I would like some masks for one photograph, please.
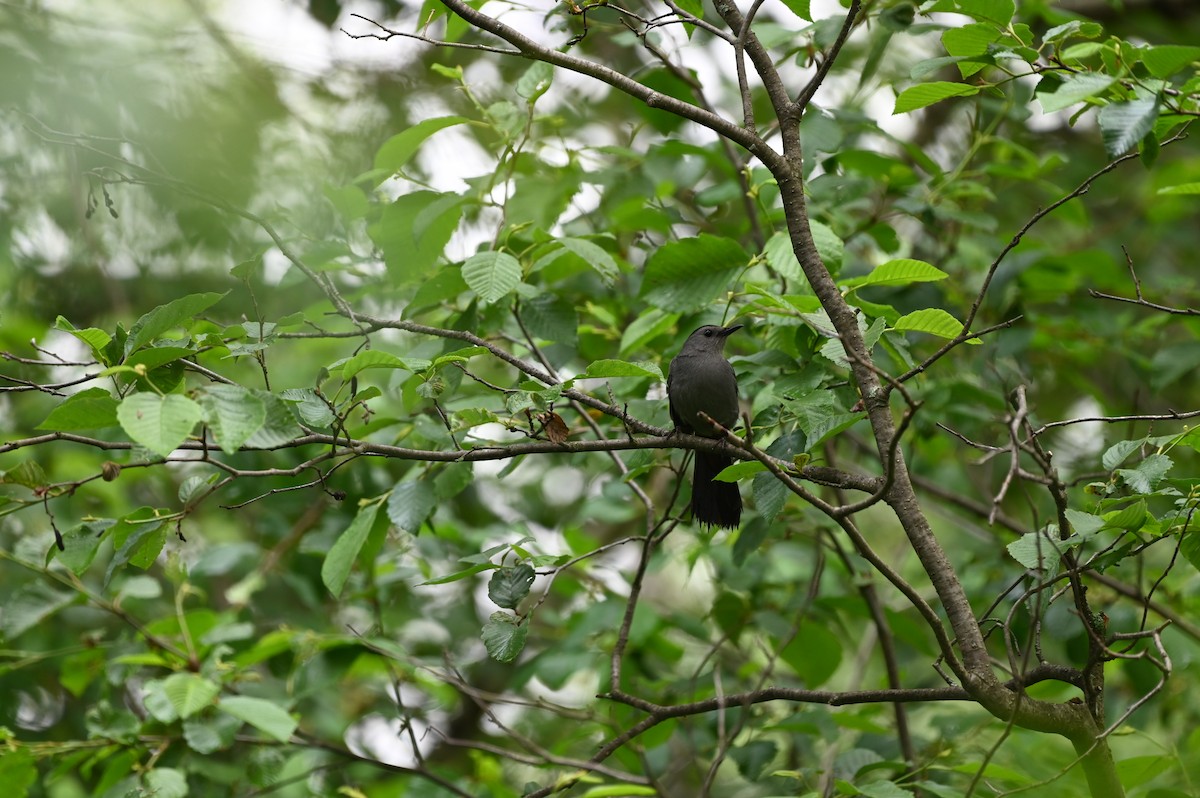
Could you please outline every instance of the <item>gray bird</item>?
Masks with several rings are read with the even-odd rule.
[[[703,412],[726,429],[731,429],[738,419],[739,411],[736,375],[722,352],[726,338],[743,325],[726,326],[706,325],[694,331],[687,339],[678,355],[671,361],[667,385],[671,418],[677,431],[708,437],[719,437],[722,433],[698,415]],[[717,452],[696,450],[693,475],[692,506],[694,519],[701,524],[734,529],[739,525],[742,505],[737,483],[713,481],[713,477],[734,461],[730,456]]]

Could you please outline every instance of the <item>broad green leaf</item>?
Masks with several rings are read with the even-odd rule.
[[[40,624],[59,610],[74,602],[77,596],[74,592],[56,590],[48,583],[41,581],[33,581],[14,589],[8,589],[3,605],[0,609],[0,640],[10,643],[22,634]]]
[[[467,200],[459,194],[418,191],[398,197],[384,208],[377,223],[368,226],[368,232],[383,252],[389,274],[402,281],[409,282],[425,279],[443,254],[445,247],[460,223]]]
[[[436,508],[437,498],[433,484],[424,479],[413,479],[396,483],[392,490],[387,503],[387,514],[390,521],[397,527],[411,534],[418,534],[422,525]]]
[[[518,80],[515,88],[518,95],[532,104],[548,90],[551,84],[554,72],[553,66],[542,61],[534,61],[526,70]]]
[[[29,794],[29,790],[38,780],[39,775],[33,750],[30,746],[8,745],[0,754],[0,784],[4,785],[6,798],[26,798]]]
[[[1103,520],[1104,526],[1108,528],[1134,532],[1142,528],[1151,517],[1148,512],[1147,505],[1144,499],[1140,499],[1135,502],[1117,511],[1106,513]]]
[[[990,56],[984,55],[974,55],[970,56],[950,56],[927,59],[919,62],[910,69],[909,78],[914,81],[920,81],[929,75],[938,72],[944,67],[952,64],[959,66],[960,72],[966,77],[980,70],[975,69],[968,72],[964,65],[970,64],[977,65],[980,69],[993,63],[994,59]]]
[[[1146,443],[1146,439],[1142,439],[1118,441],[1106,450],[1102,456],[1102,465],[1105,470],[1113,470],[1133,453]]]
[[[490,656],[498,662],[511,662],[519,655],[524,646],[528,630],[528,623],[522,621],[514,616],[502,611],[497,611],[491,615],[481,632],[481,637]]]
[[[842,659],[842,645],[838,637],[825,626],[810,622],[801,625],[795,636],[780,652],[781,657],[802,678],[805,688],[814,689],[825,683],[836,671]]]
[[[524,562],[514,566],[503,566],[494,572],[488,583],[488,596],[496,605],[508,609],[516,609],[517,605],[528,595],[535,576],[534,569]]]
[[[462,275],[467,284],[479,297],[483,305],[491,304],[503,298],[513,291],[520,282],[522,274],[520,262],[512,255],[506,252],[494,251],[484,251],[476,254],[467,259],[462,268]]]
[[[957,28],[946,29],[942,35],[943,45],[950,56],[968,59],[983,56],[988,53],[989,47],[1001,37],[1001,33],[991,24],[973,23]],[[991,59],[957,61],[960,72],[964,78],[968,77],[982,70]]]
[[[292,403],[286,402],[277,395],[263,390],[255,390],[254,394],[262,401],[266,409],[266,417],[263,423],[244,443],[245,447],[262,449],[283,446],[303,433],[297,422],[292,410]]]
[[[468,123],[469,119],[457,116],[426,119],[393,136],[381,146],[375,157],[374,163],[375,169],[394,174],[401,170],[413,156],[425,140],[438,131],[452,126]]]
[[[905,113],[922,108],[951,97],[958,97],[976,95],[979,91],[979,87],[966,84],[947,82],[932,82],[914,86],[904,90],[896,99],[893,115]]]
[[[1102,108],[1098,117],[1106,150],[1113,157],[1118,157],[1139,143],[1153,128],[1158,117],[1159,101],[1157,97],[1148,97],[1125,102],[1113,103]]]
[[[798,17],[809,22],[813,22],[810,8],[811,4],[811,0],[783,0],[785,6],[790,10]]]
[[[225,454],[231,455],[238,451],[248,438],[262,426],[266,419],[266,406],[262,399],[254,393],[238,385],[214,384],[205,387],[199,395],[199,402],[204,414],[204,419],[211,429],[218,444]]]
[[[767,765],[773,761],[778,753],[778,746],[773,740],[757,739],[730,748],[729,755],[736,765],[739,773],[747,780],[753,782],[760,780]]]
[[[288,742],[298,725],[297,721],[283,708],[274,702],[259,698],[242,696],[223,696],[217,705],[220,710],[245,722],[283,744]]]
[[[1039,89],[1036,95],[1045,114],[1061,110],[1103,92],[1116,82],[1116,77],[1094,73],[1086,72],[1071,75],[1057,85],[1053,92],[1043,92]]]
[[[118,403],[105,388],[93,387],[72,395],[52,410],[43,422],[36,429],[63,431],[90,429],[99,429],[118,425],[117,412]]]
[[[730,482],[736,482],[742,479],[768,470],[766,466],[758,461],[740,461],[723,469],[712,478],[717,481]]]
[[[1194,46],[1172,45],[1159,45],[1145,48],[1141,54],[1141,61],[1153,76],[1160,79],[1167,78],[1200,61],[1200,47]]]
[[[150,343],[169,330],[190,324],[194,317],[218,302],[225,296],[227,293],[206,293],[189,295],[157,307],[141,317],[130,330],[124,345],[124,353],[126,357],[135,351]]]
[[[322,581],[333,596],[339,596],[349,575],[354,563],[374,524],[381,502],[372,502],[361,507],[348,528],[341,534],[327,553],[321,569]]]
[[[1153,492],[1161,480],[1173,465],[1172,459],[1166,455],[1155,453],[1149,455],[1132,469],[1116,469],[1113,474],[1118,476],[1136,493],[1147,494]]]
[[[646,263],[640,296],[663,311],[684,313],[700,309],[716,298],[733,289],[733,281],[750,260],[738,242],[731,239],[704,234],[695,237],[667,243],[656,251]]]
[[[655,796],[660,794],[656,788],[638,785],[624,784],[612,784],[589,789],[580,795],[580,798],[637,798],[641,796]]]
[[[680,316],[675,313],[666,313],[656,308],[649,308],[623,329],[619,353],[623,355],[631,351],[639,350],[648,345],[650,341],[666,333],[674,327]]]
[[[619,268],[613,257],[603,248],[591,241],[581,238],[566,237],[558,240],[562,247],[580,257],[586,262],[602,277],[606,283],[611,285],[619,275]]]
[[[803,272],[793,250],[790,237],[786,231],[778,231],[767,242],[764,248],[763,253],[768,263],[776,272],[791,280],[804,280]]]
[[[95,354],[99,355],[113,338],[103,330],[96,328],[77,329],[64,317],[60,315],[56,318],[55,327],[60,330],[66,331],[89,346]]]
[[[335,413],[323,399],[311,388],[292,388],[280,392],[279,398],[292,405],[301,422],[310,427],[318,429],[328,428],[336,418]]]
[[[840,281],[839,286],[848,289],[857,289],[865,286],[888,285],[904,285],[916,282],[938,281],[948,277],[948,274],[924,261],[912,259],[895,259],[879,265],[867,275]]]
[[[958,0],[958,5],[961,12],[981,20],[993,23],[1000,26],[1008,26],[1015,13],[1015,0]]]
[[[142,779],[146,795],[156,798],[185,798],[189,792],[187,780],[183,771],[172,768],[155,767],[155,768],[143,774]]]
[[[364,370],[376,368],[401,369],[414,372],[424,371],[432,366],[432,361],[420,358],[412,358],[400,357],[384,351],[371,349],[360,352],[341,364],[341,377],[344,381],[348,381],[353,377]]]
[[[844,257],[844,243],[838,235],[828,226],[818,221],[810,221],[810,227],[816,248],[822,260],[831,273],[835,275],[840,271]]]
[[[71,570],[77,575],[82,575],[92,563],[104,536],[105,531],[115,523],[112,519],[98,519],[74,527],[63,534],[64,550],[60,551],[56,546],[50,547],[47,563],[52,560],[56,560]]]
[[[648,361],[636,362],[631,362],[609,359],[592,362],[577,379],[590,378],[613,378],[630,377],[641,378],[650,377],[660,382],[664,379],[661,369],[657,364]]]
[[[1160,188],[1157,193],[1161,195],[1200,194],[1200,182],[1189,182]]]
[[[164,396],[144,392],[134,394],[123,400],[117,408],[117,416],[122,428],[133,440],[162,457],[167,457],[186,440],[203,416],[201,408],[196,402],[186,396],[171,394]]]
[[[483,563],[474,565],[466,569],[422,582],[421,585],[436,585],[445,584],[461,580],[482,572],[486,570],[493,570],[498,566],[488,563]]]
[[[572,303],[552,293],[545,293],[522,303],[520,308],[521,316],[526,325],[534,336],[555,343],[573,346],[577,343],[579,321],[578,312]]]
[[[38,462],[31,460],[26,460],[13,467],[0,473],[0,484],[17,484],[35,490],[42,488],[48,484],[48,480],[44,470]]]
[[[197,674],[189,673],[177,673],[165,678],[161,683],[163,693],[170,702],[178,717],[185,719],[195,714],[211,704],[220,691],[220,685]]]
[[[946,311],[938,308],[929,308],[912,312],[901,317],[893,326],[893,330],[920,332],[931,334],[945,338],[956,338],[963,330],[962,324]],[[983,343],[977,338],[967,339],[967,343],[977,345]]]

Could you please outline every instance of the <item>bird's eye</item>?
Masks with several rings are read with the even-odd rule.
[[[706,329],[704,332],[704,336],[707,337],[711,337],[713,333],[714,332],[710,329]]]

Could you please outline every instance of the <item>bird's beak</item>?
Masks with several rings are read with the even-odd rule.
[[[726,337],[730,335],[738,330],[742,329],[744,325],[738,324],[723,328],[720,334],[722,337]]]

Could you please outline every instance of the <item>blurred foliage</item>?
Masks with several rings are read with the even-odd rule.
[[[489,462],[454,462],[454,451],[545,438],[562,424],[574,440],[627,435],[620,421],[563,400],[563,381],[660,428],[669,422],[659,377],[692,328],[736,317],[750,328],[729,341],[756,443],[774,455],[878,475],[854,388],[785,238],[778,189],[762,167],[681,119],[560,70],[481,52],[343,35],[387,35],[363,18],[453,41],[495,44],[434,5],[309,3],[243,19],[241,4],[0,4],[0,470],[0,780],[12,796],[239,795],[515,795],[556,785],[569,795],[1001,795],[1077,796],[1085,789],[1067,742],[1005,726],[969,702],[911,704],[906,717],[917,760],[908,766],[891,704],[840,706],[774,701],[669,719],[630,739],[591,773],[579,765],[646,715],[607,698],[614,645],[623,640],[622,689],[648,702],[675,705],[772,686],[848,691],[889,686],[869,592],[877,591],[904,687],[939,687],[936,642],[917,611],[874,573],[831,523],[764,473],[741,480],[749,508],[742,530],[713,534],[687,526],[683,450],[532,454]],[[1025,388],[1033,422],[1197,410],[1197,318],[1095,297],[1094,291],[1184,309],[1200,305],[1194,273],[1200,151],[1178,133],[1197,112],[1200,13],[1168,18],[1142,3],[1100,23],[1045,2],[873,2],[801,123],[811,213],[821,253],[862,317],[881,369],[902,374],[958,332],[991,264],[1024,225],[1126,150],[1138,153],[1039,222],[1000,264],[972,330],[1013,323],[950,353],[907,384],[919,407],[903,442],[915,481],[976,610],[1050,661],[1081,666],[1089,632],[1064,601],[1020,599],[1055,570],[1042,560],[1055,506],[1034,481],[1002,491],[1010,460],[967,445],[1004,447],[1015,389]],[[1196,794],[1200,717],[1187,699],[1197,654],[1196,435],[1171,419],[1065,425],[1042,438],[1071,487],[1072,548],[1103,572],[1089,594],[1110,633],[1177,622],[1163,633],[1175,673],[1111,740],[1128,794],[1159,798]],[[742,114],[729,50],[692,26],[666,26],[649,36],[684,66],[668,70],[609,9],[596,8],[573,52],[608,65],[668,95]],[[800,1],[764,7],[754,29],[798,87],[840,26],[844,10]],[[925,595],[928,583],[892,516],[871,509],[861,523],[875,548]],[[1143,658],[1110,663],[1107,702],[1113,720],[1158,685],[1160,673]],[[471,342],[360,321],[369,317],[476,334],[560,381],[542,384]],[[583,17],[551,4],[509,10],[556,45],[582,34]],[[438,462],[404,451],[292,443],[310,432],[447,456]],[[1039,699],[1070,701],[1076,688],[1051,681],[1030,688]],[[336,287],[358,318],[341,315],[319,282]],[[629,591],[648,550],[634,614]],[[654,501],[653,528],[631,482]],[[678,4],[720,26],[712,9]],[[1003,669],[1006,640],[990,638]]]

